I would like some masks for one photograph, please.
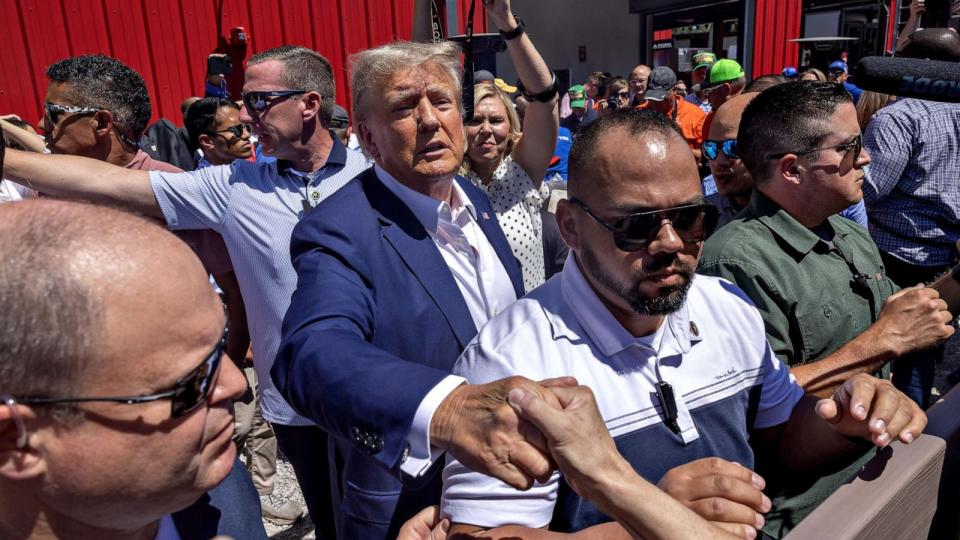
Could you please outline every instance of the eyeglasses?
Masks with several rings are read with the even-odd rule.
[[[643,249],[659,231],[665,221],[668,221],[686,243],[699,243],[706,239],[715,229],[718,221],[719,213],[717,208],[707,203],[701,203],[632,214],[618,219],[609,224],[594,214],[586,204],[576,198],[570,198],[569,201],[580,208],[599,224],[612,233],[616,248],[626,252],[634,252]]]
[[[39,397],[25,397],[7,398],[7,404],[14,402],[29,405],[46,405],[68,403],[95,402],[112,402],[130,405],[150,402],[166,399],[171,399],[171,418],[177,418],[182,417],[199,407],[206,399],[213,385],[226,345],[226,339],[227,333],[226,328],[219,341],[213,350],[200,365],[176,381],[170,390],[154,394],[134,396],[102,397],[47,398]]]
[[[737,139],[728,139],[721,141],[707,140],[701,145],[702,154],[712,161],[718,158],[720,152],[730,159],[741,159],[737,152]]]
[[[768,155],[768,159],[778,159],[790,154],[799,155],[805,155],[825,150],[836,149],[841,155],[841,163],[849,154],[852,149],[855,161],[860,154],[863,147],[863,143],[862,132],[851,141],[838,145],[811,149],[803,151],[791,151]]]
[[[45,103],[44,106],[44,127],[49,131],[56,125],[59,120],[59,115],[66,113],[73,114],[93,114],[98,112],[103,109],[88,107],[83,107]]]
[[[623,91],[616,93],[614,96],[622,100],[625,100],[629,98],[629,92],[627,91]]]
[[[253,116],[257,116],[271,106],[275,101],[297,95],[308,93],[308,91],[298,90],[277,90],[275,91],[252,91],[242,94],[242,100],[248,111]]]
[[[215,134],[229,133],[233,135],[236,139],[242,139],[244,132],[250,133],[250,126],[246,124],[240,123],[229,127],[222,130],[214,131]]]

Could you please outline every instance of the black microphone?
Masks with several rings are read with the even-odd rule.
[[[893,57],[873,57],[864,57],[855,67],[853,72],[857,86],[863,89],[897,96],[952,103],[960,103],[960,63],[920,59]]]

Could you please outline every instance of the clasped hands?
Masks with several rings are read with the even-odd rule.
[[[431,426],[431,438],[471,469],[497,478],[518,489],[529,489],[535,480],[545,482],[557,465],[573,489],[582,496],[592,500],[596,492],[622,476],[626,466],[606,428],[592,392],[569,376],[536,383],[519,376],[482,385],[464,385],[455,390],[438,410]],[[660,488],[709,521],[735,535],[750,538],[763,526],[763,514],[770,510],[770,500],[763,492],[765,480],[748,468],[719,458],[706,458],[682,465],[668,471],[658,484]],[[839,386],[831,397],[816,402],[816,417],[843,436],[863,438],[882,448],[895,440],[910,444],[926,426],[926,416],[920,408],[885,380],[860,373]]]

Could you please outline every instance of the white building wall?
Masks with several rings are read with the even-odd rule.
[[[512,2],[513,11],[523,19],[535,45],[552,70],[569,69],[571,74],[571,84],[582,83],[591,71],[607,71],[626,78],[638,61],[641,48],[640,25],[640,15],[629,13],[629,0],[517,0]],[[512,84],[517,78],[508,54],[504,52],[497,55],[498,76]],[[586,62],[580,62],[578,58],[578,46],[586,46]],[[488,26],[492,32],[496,27],[491,20]]]

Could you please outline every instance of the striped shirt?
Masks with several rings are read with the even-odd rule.
[[[869,216],[870,232],[879,249],[911,265],[936,267],[953,265],[957,257],[955,243],[960,237],[960,105],[913,99],[901,99],[877,112],[866,129],[863,142],[873,162],[868,166],[863,188],[864,198]]]
[[[655,484],[672,467],[713,455],[752,468],[753,454],[748,443],[749,431],[785,423],[804,393],[768,345],[760,314],[743,292],[725,280],[696,274],[686,300],[679,310],[665,317],[659,329],[649,336],[634,337],[616,320],[587,281],[571,253],[561,272],[489,321],[460,356],[452,372],[476,384],[519,374],[534,380],[570,375],[592,389],[607,427],[620,452],[644,478]],[[470,470],[448,455],[441,505],[443,514],[453,522],[492,527],[514,524],[535,528],[551,524],[551,530],[576,531],[609,519],[565,487],[559,473],[525,491],[518,491],[496,479]],[[673,387],[677,406],[677,433],[665,426],[655,389],[660,379]]]
[[[281,324],[296,285],[296,273],[291,263],[289,249],[292,230],[305,213],[369,166],[361,153],[347,149],[334,137],[333,147],[324,167],[308,176],[293,170],[285,162],[255,163],[245,160],[238,160],[229,165],[209,167],[190,172],[178,174],[151,172],[151,183],[159,205],[171,229],[211,229],[221,234],[229,252],[244,300],[260,388],[263,416],[270,422],[285,425],[308,425],[313,423],[294,412],[273,385],[270,373],[279,345]]]

